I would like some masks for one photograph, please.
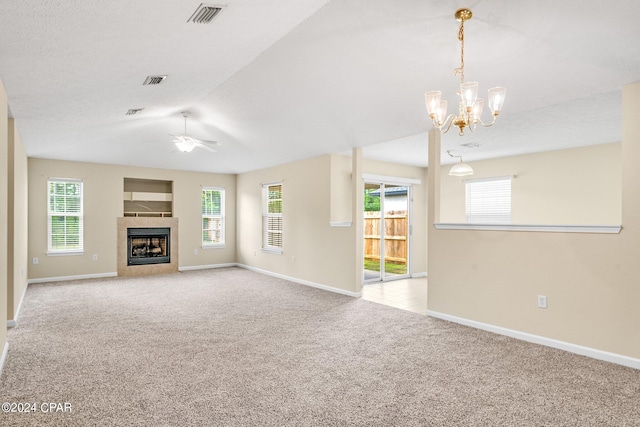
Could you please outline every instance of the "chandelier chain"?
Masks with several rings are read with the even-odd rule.
[[[460,67],[461,83],[464,83],[464,19],[461,19],[460,24],[459,32],[458,34],[458,38],[461,43],[461,58]]]

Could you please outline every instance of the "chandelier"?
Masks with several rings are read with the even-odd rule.
[[[464,8],[456,11],[454,16],[460,23],[458,38],[461,43],[461,60],[459,68],[454,69],[454,75],[460,75],[461,78],[458,114],[447,115],[447,100],[441,100],[442,91],[429,91],[425,95],[427,110],[434,126],[445,134],[453,125],[459,128],[459,135],[463,135],[467,126],[472,132],[479,123],[486,128],[494,124],[500,112],[505,98],[506,88],[502,87],[495,87],[488,90],[488,105],[492,114],[492,122],[484,123],[481,118],[484,100],[477,97],[478,87],[478,82],[465,82],[464,77],[464,22],[471,19],[472,13],[471,9]]]

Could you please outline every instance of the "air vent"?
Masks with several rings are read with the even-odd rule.
[[[196,10],[192,15],[187,22],[190,22],[202,24],[207,24],[211,22],[222,10],[222,6],[207,5],[202,3]]]
[[[140,108],[136,109],[129,109],[126,113],[126,115],[134,115],[142,111],[143,109],[144,108]]]
[[[474,142],[471,142],[463,144],[460,145],[469,148],[478,148],[480,145],[478,143]]]
[[[143,85],[156,85],[161,83],[168,77],[165,75],[156,75],[152,76],[148,76],[144,82]]]

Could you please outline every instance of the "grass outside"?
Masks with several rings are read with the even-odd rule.
[[[406,264],[403,264],[391,262],[385,262],[385,272],[392,274],[406,274],[407,272]],[[380,271],[380,260],[364,259],[364,269],[371,271]]]

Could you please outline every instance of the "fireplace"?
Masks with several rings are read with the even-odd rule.
[[[127,266],[138,265],[163,264],[171,262],[170,251],[170,238],[171,230],[167,227],[146,227],[142,228],[127,228]]]

